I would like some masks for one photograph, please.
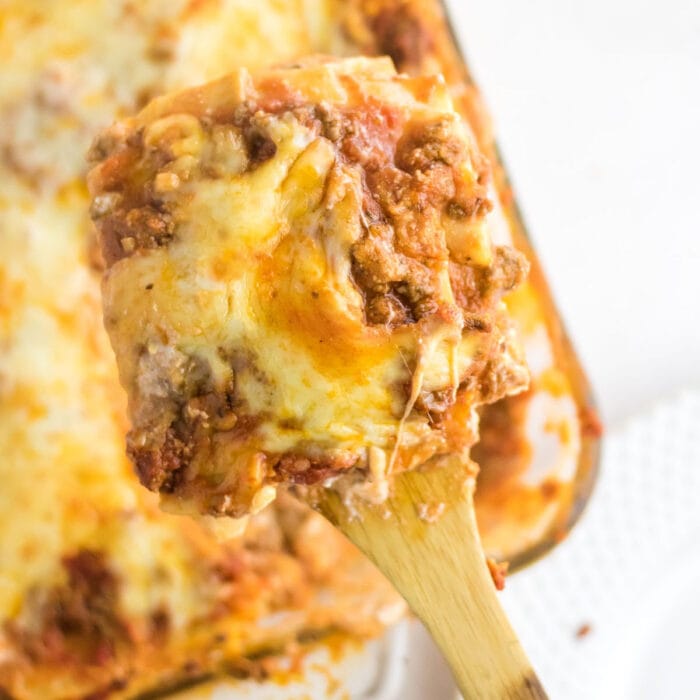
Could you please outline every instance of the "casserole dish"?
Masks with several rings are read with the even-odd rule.
[[[474,452],[482,467],[476,507],[488,553],[519,568],[562,539],[578,516],[594,482],[599,431],[585,377],[564,332],[516,208],[480,100],[438,2],[383,0],[265,0],[197,0],[130,2],[55,0],[5,3],[0,13],[1,100],[0,293],[0,551],[0,691],[16,698],[136,697],[222,673],[263,677],[272,672],[266,660],[336,630],[360,639],[375,635],[402,616],[404,605],[377,572],[322,520],[292,502],[282,502],[260,514],[246,533],[222,544],[203,526],[159,512],[156,500],[139,487],[123,454],[126,414],[99,312],[99,259],[88,222],[84,155],[95,132],[159,93],[210,79],[241,65],[255,67],[292,60],[307,53],[390,55],[401,72],[443,72],[457,104],[494,166],[499,236],[524,250],[533,265],[529,283],[508,300],[525,341],[534,381],[530,393],[497,405],[482,416],[482,443]]]

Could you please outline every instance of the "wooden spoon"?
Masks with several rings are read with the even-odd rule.
[[[369,557],[401,594],[427,628],[444,655],[465,699],[491,700],[543,698],[547,697],[497,599],[495,587],[489,573],[477,528],[473,505],[473,469],[455,457],[446,465],[423,472],[418,470],[397,475],[394,480],[392,493],[385,506],[377,507],[356,498],[350,510],[335,491],[326,490],[314,506]],[[420,504],[435,512],[433,518],[419,517]]]

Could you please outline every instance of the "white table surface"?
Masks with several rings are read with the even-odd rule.
[[[700,110],[700,0],[634,0],[450,0],[451,14],[474,74],[485,95],[521,207],[566,323],[592,380],[608,427],[686,386],[700,386]]]

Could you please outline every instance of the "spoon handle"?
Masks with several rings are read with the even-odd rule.
[[[423,472],[417,471],[401,474],[394,479],[393,492],[384,511],[374,506],[361,504],[352,516],[336,494],[329,490],[317,508],[366,554],[392,583],[427,628],[448,662],[464,698],[479,700],[506,700],[539,699],[547,697],[500,605],[485,559],[477,529],[472,500],[474,473],[469,463],[453,457],[450,464]]]

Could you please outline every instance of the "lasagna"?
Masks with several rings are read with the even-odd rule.
[[[467,454],[477,435],[475,407],[524,389],[529,378],[501,298],[523,279],[527,266],[523,256],[508,246],[493,246],[489,231],[489,171],[439,77],[398,75],[389,58],[332,60],[311,57],[289,68],[268,69],[252,76],[245,68],[211,83],[154,100],[135,118],[119,122],[97,138],[91,152],[92,212],[107,267],[103,284],[105,319],[128,395],[132,427],[128,449],[143,484],[192,511],[237,518],[262,509],[275,495],[277,484],[314,485],[345,477],[363,481],[378,499],[386,495],[386,476],[445,454]]]
[[[0,8],[0,166],[0,639],[0,697],[35,700],[152,696],[210,674],[264,674],[263,657],[282,653],[334,630],[359,637],[376,634],[402,614],[402,602],[372,567],[320,517],[282,494],[271,506],[221,536],[219,521],[175,517],[159,510],[156,497],[141,486],[123,450],[129,424],[109,342],[102,325],[99,284],[104,265],[89,220],[85,154],[96,132],[142,108],[154,96],[209,81],[245,66],[254,72],[316,52],[341,56],[390,55],[398,71],[413,75],[443,73],[459,115],[466,119],[494,169],[493,236],[499,246],[515,231],[508,189],[495,159],[491,134],[476,91],[460,63],[437,0],[93,0],[6,0]],[[504,298],[530,356],[529,337],[552,338],[546,363],[528,362],[532,370],[531,391],[482,409],[484,425],[515,430],[511,454],[504,454],[502,440],[487,440],[476,453],[485,473],[493,474],[487,500],[476,494],[483,537],[491,551],[509,555],[538,541],[544,509],[539,499],[523,518],[511,473],[501,480],[501,462],[510,472],[528,474],[530,446],[521,441],[520,429],[493,417],[506,416],[529,423],[525,408],[546,393],[561,400],[572,397],[571,361],[561,351],[561,336],[535,263],[528,281]],[[581,432],[574,407],[568,432],[573,460],[595,440]],[[536,481],[527,485],[527,493],[544,499]],[[519,236],[516,245],[528,253],[527,243]]]

